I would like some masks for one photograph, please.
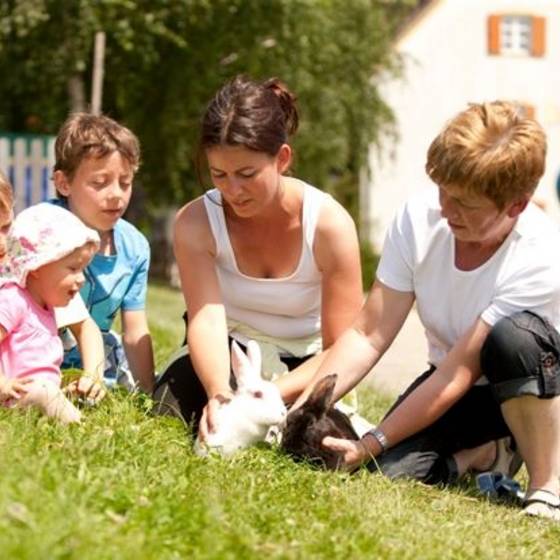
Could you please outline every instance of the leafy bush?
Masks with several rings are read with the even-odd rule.
[[[380,255],[374,252],[370,243],[366,241],[362,241],[360,244],[360,252],[362,267],[362,278],[364,290],[369,291],[375,277],[376,270],[379,262]]]

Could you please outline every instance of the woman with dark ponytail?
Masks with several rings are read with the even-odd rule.
[[[305,387],[322,357],[313,358],[310,367],[302,366],[295,375],[282,375],[329,347],[352,322],[361,306],[362,290],[358,242],[354,223],[348,213],[330,196],[301,180],[288,175],[292,158],[289,138],[298,128],[298,115],[295,97],[279,79],[258,82],[239,76],[223,86],[207,106],[201,125],[199,161],[207,164],[213,188],[178,211],[174,233],[174,245],[188,316],[187,345],[164,371],[155,391],[156,399],[167,404],[173,403],[186,421],[193,421],[203,438],[212,430],[215,411],[221,402],[231,397],[229,345],[232,339],[245,346],[250,338],[259,342],[263,356],[263,377],[274,378],[285,401],[292,402]]]

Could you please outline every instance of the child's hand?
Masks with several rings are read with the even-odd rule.
[[[67,385],[64,391],[68,394],[84,398],[90,401],[94,404],[96,404],[104,398],[106,394],[103,384],[95,378],[88,375],[83,375],[83,376]]]
[[[26,378],[21,379],[15,378],[4,378],[0,380],[0,402],[4,402],[10,399],[14,399],[18,400],[26,394],[28,390],[25,386],[32,382],[32,379]]]

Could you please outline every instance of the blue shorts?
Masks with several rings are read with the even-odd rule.
[[[112,388],[118,385],[123,386],[130,390],[134,388],[135,384],[132,377],[120,335],[113,331],[102,333],[105,357],[104,376],[104,383],[108,388]],[[76,368],[83,369],[82,359],[77,346],[75,345],[65,351],[62,369]]]

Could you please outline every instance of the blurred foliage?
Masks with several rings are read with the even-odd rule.
[[[380,260],[380,256],[374,252],[370,243],[364,240],[360,245],[360,252],[362,271],[362,277],[363,287],[366,292],[369,292],[375,278],[376,271]]]
[[[390,41],[399,22],[416,3],[412,0],[197,0],[1,0],[0,15],[0,129],[16,132],[55,133],[76,101],[69,93],[70,85],[78,83],[85,93],[90,89],[94,33],[100,29],[107,33],[103,103],[104,112],[130,126],[139,136],[143,150],[143,165],[139,179],[150,207],[187,201],[204,189],[197,181],[193,163],[200,116],[213,93],[228,79],[240,72],[256,78],[279,76],[298,96],[302,118],[301,127],[294,141],[296,156],[294,174],[334,194],[357,216],[358,171],[365,161],[369,143],[378,140],[391,123],[391,113],[378,92],[379,77],[398,71],[398,63],[390,49]]]

